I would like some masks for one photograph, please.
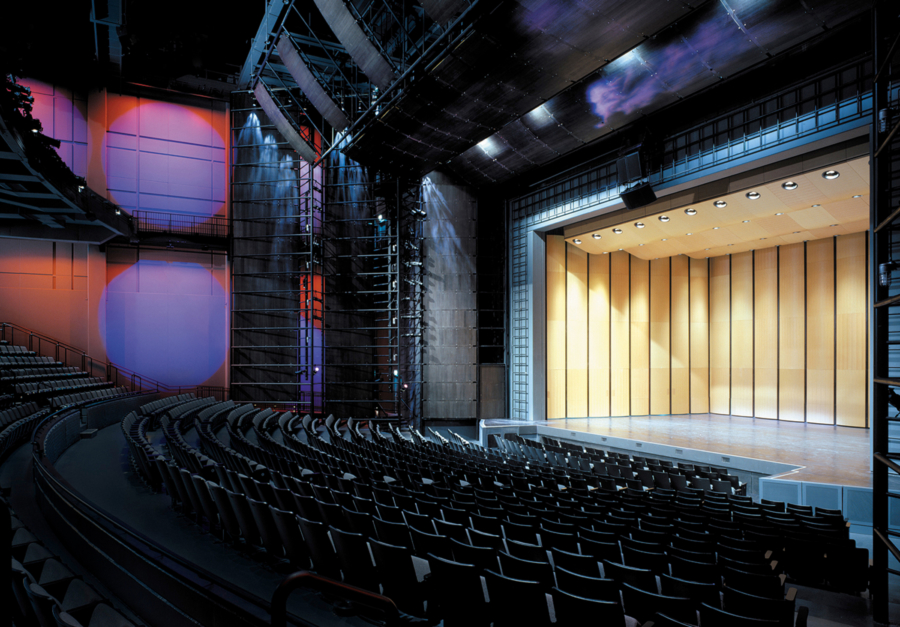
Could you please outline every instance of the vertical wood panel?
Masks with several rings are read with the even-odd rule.
[[[589,255],[589,323],[588,327],[589,339],[588,357],[589,377],[589,415],[599,417],[610,416],[610,300],[609,255]]]
[[[587,352],[588,336],[587,253],[573,245],[567,244],[566,292],[567,296],[566,311],[567,326],[566,331],[566,376],[567,400],[566,417],[588,417],[588,357]]]
[[[836,357],[837,401],[836,421],[838,425],[862,427],[866,425],[867,383],[866,323],[867,319],[866,283],[867,279],[866,256],[866,232],[838,237],[836,243],[836,335],[837,353]]]
[[[777,247],[755,251],[754,350],[754,400],[756,417],[778,419],[778,300]]]
[[[807,247],[807,422],[834,425],[835,383],[835,354],[834,350],[835,330],[835,277],[834,256],[835,238],[808,241]]]
[[[805,418],[805,299],[804,243],[780,246],[779,259],[779,343],[779,420],[803,422]]]
[[[651,260],[650,265],[650,414],[672,414],[671,407],[670,378],[671,366],[670,329],[670,258]]]
[[[649,326],[650,308],[650,290],[649,261],[631,257],[631,323],[630,327],[631,355],[631,415],[647,415],[650,411],[650,332]]]
[[[692,259],[690,261],[690,394],[691,401],[690,408],[691,413],[707,413],[709,409],[709,365],[708,264],[706,259]]]
[[[671,414],[690,414],[690,383],[689,302],[689,259],[685,256],[671,257],[671,329]]]
[[[610,273],[611,315],[610,334],[611,376],[611,416],[630,416],[630,273],[629,254],[618,250],[610,255]]]
[[[547,389],[547,419],[565,418],[566,414],[566,301],[565,242],[562,236],[547,236]]]
[[[753,252],[744,252],[732,256],[731,263],[731,414],[741,416],[753,416],[753,284]]]
[[[710,300],[709,304],[710,322],[710,392],[710,413],[730,414],[730,354],[731,350],[730,329],[731,318],[730,305],[730,256],[723,256],[710,259]]]

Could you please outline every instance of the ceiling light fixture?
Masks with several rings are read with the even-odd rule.
[[[618,234],[617,235],[622,233],[622,229],[618,228],[614,228],[613,231],[614,234]]]
[[[600,234],[594,233],[593,235],[592,233],[592,238],[597,239],[601,239],[602,236]]]
[[[639,246],[643,246],[646,245],[642,243],[640,244],[639,245]]]
[[[800,232],[801,231],[797,231],[793,232],[793,234],[799,234]]]
[[[713,230],[718,230],[721,228],[717,226],[718,227],[713,227]]]
[[[831,224],[830,227],[836,227],[839,225],[837,224]]]
[[[839,178],[840,174],[837,170],[827,170],[822,173],[822,177],[828,180],[833,180]]]
[[[664,239],[660,240],[664,242],[667,241],[667,238],[663,238]]]
[[[785,215],[784,214],[783,212],[779,212],[774,215],[779,216]]]
[[[575,245],[579,245],[583,242],[580,239],[576,238],[572,240]]]
[[[741,222],[745,223],[749,223],[751,221],[749,220],[744,220]]]
[[[787,181],[782,184],[783,189],[784,189],[788,191],[792,191],[798,188],[799,187],[798,183],[797,183],[793,181]]]
[[[664,215],[658,217],[659,221],[663,222],[667,222],[671,219],[668,216]]]
[[[755,200],[760,198],[761,196],[758,192],[754,191],[753,191],[746,193],[746,197],[751,200]]]
[[[858,195],[853,195],[852,198],[857,199],[857,198],[861,198],[861,195],[857,194]]]
[[[696,214],[697,213],[696,209],[690,208],[689,208],[684,211],[684,213],[687,215],[692,216]]]
[[[636,222],[635,225],[635,227],[640,229],[645,227],[644,223],[640,222]]]
[[[718,200],[713,203],[715,207],[719,208],[723,208],[727,206],[727,202],[722,200]]]
[[[813,204],[812,207],[814,208],[822,206],[819,204]]]
[[[688,236],[690,236],[693,234],[690,232],[685,234]]]

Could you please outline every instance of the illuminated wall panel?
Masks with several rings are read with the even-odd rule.
[[[650,293],[649,262],[632,256],[630,272],[630,343],[631,347],[630,364],[630,403],[632,415],[645,415],[650,413],[650,328],[649,324],[650,306]]]
[[[670,386],[672,363],[672,350],[670,340],[670,310],[671,306],[670,291],[670,275],[671,269],[670,258],[650,260],[650,414],[672,414],[672,396]]]
[[[866,233],[859,233],[836,238],[836,343],[837,349],[836,360],[837,388],[836,421],[838,425],[862,427],[866,426],[867,390],[867,352],[866,348],[867,302],[867,268],[866,264],[867,248]]]
[[[779,411],[778,418],[782,420],[801,422],[805,420],[805,354],[806,330],[804,257],[805,253],[805,243],[799,243],[779,247],[779,285],[778,348],[779,360],[778,407]]]
[[[806,351],[807,373],[807,422],[826,424],[834,424],[835,392],[835,259],[834,255],[836,240],[830,238],[808,241],[807,246],[806,282],[807,304],[807,346]]]
[[[589,402],[589,416],[610,416],[610,255],[589,255],[588,354]]]
[[[585,340],[588,336],[588,262],[588,255],[577,247],[566,243],[566,390],[567,404],[566,415],[572,417],[588,417],[588,345]]]
[[[625,416],[631,414],[631,381],[630,370],[631,366],[630,333],[630,264],[631,256],[624,252],[618,251],[611,254],[610,288],[611,296],[610,352],[611,358],[611,416]]]
[[[566,270],[566,244],[562,236],[547,236],[547,397],[547,418],[553,419],[566,417]]]
[[[753,307],[754,303],[753,282],[753,252],[745,252],[731,256],[731,394],[731,415],[753,416],[754,360]]]
[[[731,356],[731,331],[730,274],[731,270],[730,257],[724,256],[710,259],[710,301],[709,305],[710,317],[709,347],[710,357],[710,398],[709,411],[713,413],[730,414]]]
[[[689,286],[690,320],[690,413],[705,413],[709,411],[709,302],[708,259],[690,259],[690,282]]]

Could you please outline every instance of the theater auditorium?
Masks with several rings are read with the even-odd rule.
[[[900,75],[900,6],[886,0],[269,0],[237,5],[159,0],[76,0],[68,3],[6,3],[0,11],[0,556],[0,627],[261,626],[600,627],[858,627],[900,624],[900,431],[900,251]]]

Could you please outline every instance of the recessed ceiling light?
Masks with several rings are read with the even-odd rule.
[[[579,245],[583,242],[579,239],[575,238],[574,240],[573,238],[573,243],[577,245]]]
[[[748,223],[751,221],[749,220],[743,220],[743,223]]]
[[[688,236],[690,236],[693,234],[690,232],[685,234]]]
[[[601,239],[602,236],[599,234],[595,233],[591,236],[595,239]]]
[[[840,175],[839,171],[833,170],[827,170],[821,174],[827,180],[832,180],[837,179]]]
[[[757,192],[753,191],[746,193],[746,198],[753,200],[759,199],[761,195]]]
[[[620,251],[621,251],[625,250],[622,248],[617,249]]]
[[[640,222],[636,222],[635,225],[635,227],[640,229],[645,227],[644,223]]]
[[[663,238],[664,239],[660,240],[664,242],[667,241],[667,238]]]
[[[793,232],[793,234],[799,234],[800,232],[801,231],[797,231]]]
[[[819,207],[822,205],[820,204],[813,204],[812,207],[814,208]]]
[[[837,224],[831,224],[830,227],[836,227],[839,225]]]
[[[723,208],[727,206],[727,202],[722,200],[718,200],[713,203],[715,207],[719,208]]]
[[[783,212],[779,212],[774,215],[779,216],[785,215],[784,214]]]
[[[861,198],[861,195],[857,194],[858,195],[854,195],[851,197],[855,199],[857,198]]]
[[[643,246],[646,244],[641,243],[643,244],[639,244],[639,246]]]
[[[602,254],[608,254],[607,251],[603,251]]]
[[[793,181],[787,181],[782,184],[783,189],[790,191],[792,191],[798,188],[799,184]]]
[[[732,246],[735,244],[731,243],[729,244],[728,245],[728,246]]]
[[[690,216],[692,216],[696,214],[697,213],[696,209],[690,208],[689,208],[685,210],[684,213]]]
[[[705,248],[705,251],[709,251],[711,249],[709,248]]]
[[[663,222],[667,222],[671,219],[668,216],[664,215],[658,217],[659,221]]]
[[[713,230],[718,230],[721,228],[719,227],[713,227]]]
[[[622,229],[618,228],[614,228],[613,231],[614,234],[618,234],[617,235],[622,233]]]
[[[760,238],[761,241],[767,239],[765,238]]]

